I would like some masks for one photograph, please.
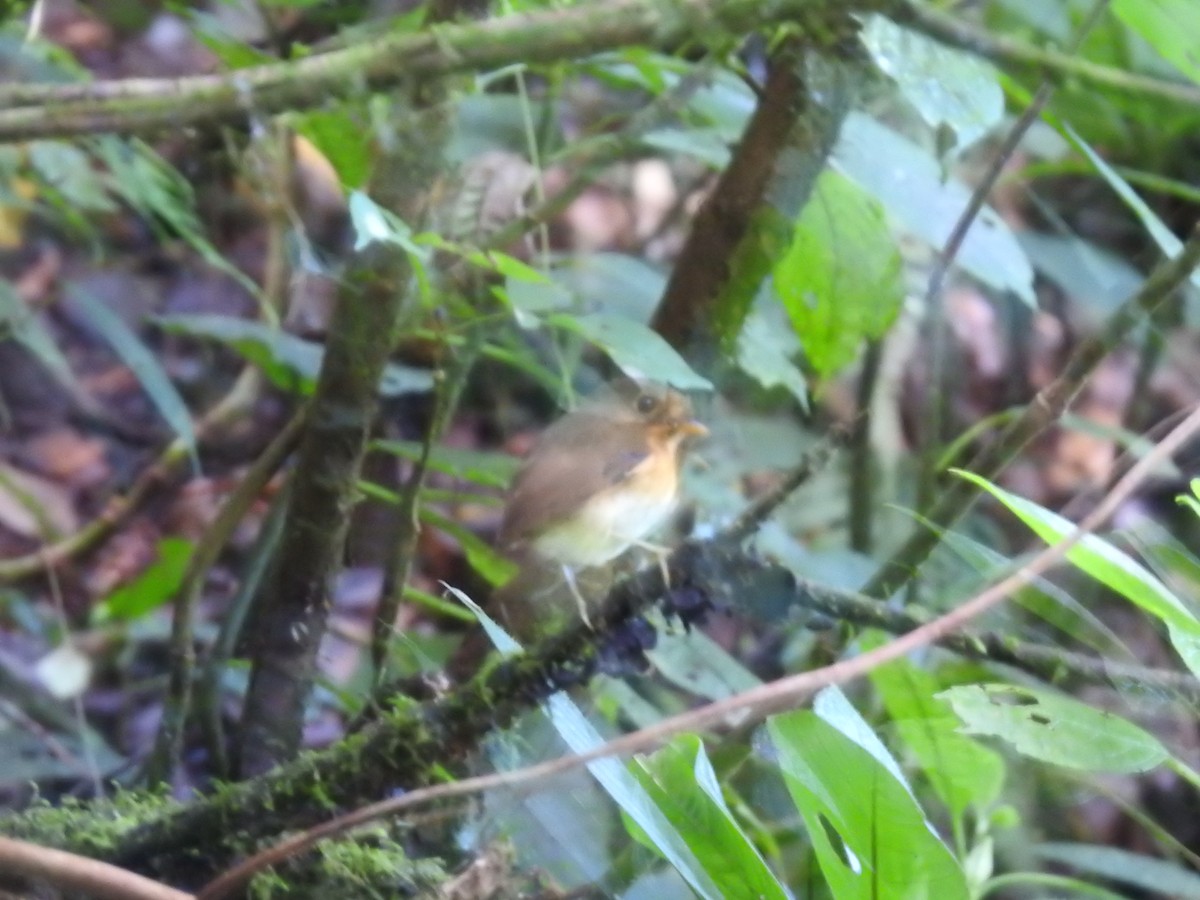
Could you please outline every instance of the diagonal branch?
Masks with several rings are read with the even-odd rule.
[[[423,32],[392,34],[339,50],[292,61],[251,67],[227,73],[174,79],[134,79],[78,85],[33,85],[0,89],[0,142],[116,131],[128,134],[220,123],[326,104],[331,95],[383,90],[433,77],[496,68],[516,63],[537,64],[582,57],[625,46],[636,45],[668,49],[705,35],[721,36],[788,21],[803,31],[826,33],[830,21],[846,16],[842,0],[676,0],[605,0],[566,8],[510,15],[477,23],[435,25]],[[860,0],[853,9],[864,14],[888,6],[891,0]]]

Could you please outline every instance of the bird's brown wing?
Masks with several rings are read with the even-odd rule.
[[[649,449],[643,429],[635,425],[615,424],[605,418],[576,415],[560,421],[544,435],[514,479],[499,534],[500,547],[513,549],[558,522],[567,520],[591,497],[626,478],[635,466],[648,455]]]

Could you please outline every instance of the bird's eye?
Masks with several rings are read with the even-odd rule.
[[[651,395],[643,394],[638,398],[636,406],[639,413],[647,414],[653,411],[658,406],[658,399]]]

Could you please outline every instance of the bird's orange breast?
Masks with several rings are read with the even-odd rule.
[[[634,468],[623,481],[591,496],[575,514],[541,533],[533,542],[534,550],[543,556],[573,566],[591,566],[606,563],[649,536],[668,519],[676,504],[678,492],[678,467],[674,452],[659,451],[651,454]]]

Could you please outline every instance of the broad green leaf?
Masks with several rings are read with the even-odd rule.
[[[258,322],[234,317],[207,314],[158,316],[154,321],[167,332],[216,341],[234,350],[247,360],[260,367],[269,380],[281,389],[307,395],[315,390],[324,350],[321,345]],[[426,392],[433,388],[433,377],[428,371],[391,363],[386,366],[380,384],[380,394],[387,397]]]
[[[752,311],[743,326],[737,340],[736,356],[738,367],[766,388],[783,387],[793,395],[805,411],[809,410],[807,384],[803,374],[792,360],[802,350],[791,328],[773,327],[761,312]]]
[[[1112,10],[1127,26],[1140,35],[1164,58],[1195,82],[1200,83],[1200,56],[1196,53],[1200,44],[1200,6],[1192,0],[1113,0]]]
[[[182,441],[197,471],[199,467],[195,435],[189,410],[155,355],[118,315],[113,312],[103,303],[87,296],[78,287],[68,286],[68,294],[122,361],[134,374],[157,410],[173,431]]]
[[[428,464],[430,469],[488,487],[506,488],[523,461],[507,454],[448,447],[434,447],[431,453]],[[418,460],[423,446],[417,441],[396,441],[378,440],[371,443],[372,448],[412,461]]]
[[[1064,124],[1063,129],[1070,140],[1088,159],[1108,184],[1135,215],[1166,257],[1173,258],[1181,251],[1183,243],[1124,179],[1085,141],[1068,125]],[[1193,272],[1190,277],[1191,283],[1200,288],[1200,272]],[[1162,0],[1145,0],[1151,5]]]
[[[711,382],[694,372],[677,352],[657,333],[633,320],[613,315],[598,313],[580,317],[557,315],[547,319],[550,323],[571,331],[576,331],[606,352],[627,375],[636,378],[645,378],[672,385],[681,390],[712,390]]]
[[[1200,875],[1176,863],[1143,855],[1115,847],[1063,842],[1038,844],[1031,848],[1036,856],[1050,861],[1064,864],[1086,873],[1121,882],[1157,894],[1184,900],[1200,900]]]
[[[1113,545],[1094,535],[1088,534],[1068,551],[1067,556],[1070,562],[1114,591],[1181,632],[1200,637],[1200,622],[1174,594],[1146,568]],[[1074,523],[1034,503],[1002,489],[971,473],[955,470],[960,475],[993,495],[1012,511],[1046,543],[1055,543],[1076,531]]]
[[[901,92],[932,128],[947,125],[954,130],[957,147],[964,148],[972,144],[1000,122],[1005,110],[1004,96],[993,67],[978,56],[959,50],[897,25],[883,15],[869,15],[859,35],[879,69],[895,81]]]
[[[1086,771],[1121,772],[1141,772],[1157,766],[1169,758],[1167,751],[1155,737],[1118,716],[1097,710],[1070,698],[1052,692],[1005,684],[976,684],[951,688],[936,695],[951,705],[966,727],[966,733],[999,737],[1012,745],[1018,752],[1039,760]]]
[[[644,324],[649,322],[666,286],[666,278],[662,271],[653,267],[640,258],[628,255],[610,252],[573,255],[549,272],[552,280],[578,298],[582,310],[622,316]]]
[[[908,791],[871,754],[814,713],[801,711],[770,718],[769,730],[788,789],[801,814],[832,895],[840,900],[956,900],[969,897],[964,873],[945,845],[930,831],[923,812]]]
[[[128,621],[138,619],[172,599],[181,586],[192,556],[193,546],[189,541],[175,537],[167,537],[158,542],[157,559],[133,580],[114,591],[93,609],[92,617],[97,624],[115,620]]]
[[[828,170],[820,176],[815,191],[796,224],[792,244],[773,269],[774,288],[792,322],[810,364],[823,376],[831,375],[853,361],[863,340],[882,336],[895,319],[904,297],[901,261],[879,205],[845,177]]]
[[[726,898],[743,898],[747,900],[784,899],[790,896],[774,875],[727,808],[717,779],[700,739],[693,735],[683,735],[649,756],[638,756],[630,764],[631,772],[675,828]]]
[[[906,660],[900,660],[872,670],[870,678],[879,693],[900,737],[915,757],[930,784],[954,814],[960,816],[969,809],[985,810],[996,801],[1003,785],[1005,767],[1003,759],[992,750],[957,732],[959,724],[949,705],[934,696],[940,686],[932,675]]]
[[[469,564],[493,585],[500,585],[510,580],[516,573],[518,567],[463,525],[436,512],[428,507],[422,507],[419,513],[421,522],[431,525],[456,539],[462,547]]]
[[[716,884],[663,812],[625,766],[615,758],[605,757],[588,763],[587,768],[623,811],[633,820],[655,849],[680,873],[701,897],[719,899],[722,895]],[[579,754],[602,746],[606,741],[566,693],[559,691],[542,704],[543,711],[572,752]],[[521,646],[461,590],[445,585],[459,600],[478,617],[489,637],[501,652],[507,655],[520,652]]]
[[[852,111],[847,117],[833,155],[833,166],[879,200],[903,227],[941,251],[970,199],[971,191],[957,180],[945,178],[937,161],[922,148],[864,114]],[[1004,221],[986,205],[972,224],[954,262],[986,285],[1001,290],[1010,291],[1031,306],[1035,304],[1032,267]]]
[[[833,685],[821,690],[813,700],[813,712],[869,753],[912,796],[912,791],[898,763],[871,727],[862,717],[837,686]]]

